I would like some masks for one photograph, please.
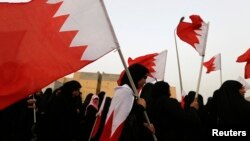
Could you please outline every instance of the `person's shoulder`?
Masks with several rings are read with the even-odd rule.
[[[115,90],[116,93],[133,93],[133,91],[129,86],[125,84],[126,85],[118,86],[116,87]]]
[[[161,101],[165,103],[179,103],[177,99],[165,96],[164,96],[160,98],[160,102]]]

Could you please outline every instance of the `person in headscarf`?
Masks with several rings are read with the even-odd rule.
[[[152,97],[152,92],[154,85],[154,84],[149,82],[145,84],[142,89],[140,93],[140,97],[144,99],[145,99],[147,105],[146,110],[148,116],[150,120],[151,119],[151,115],[150,111],[152,108],[151,109]],[[141,140],[146,141],[152,141],[153,139],[153,137],[149,130],[145,128],[144,127],[142,133],[145,135],[142,135]],[[146,122],[145,124],[147,124]]]
[[[112,99],[105,125],[103,132],[101,136],[100,141],[108,140],[121,141],[137,141],[141,140],[141,135],[140,131],[142,131],[141,128],[147,128],[143,126],[144,121],[144,117],[143,113],[146,107],[146,103],[144,99],[140,98],[134,96],[134,92],[132,86],[126,73],[123,73],[121,79],[119,82],[119,86],[115,88],[115,93]],[[133,81],[137,90],[141,89],[145,83],[148,75],[149,71],[146,67],[140,64],[132,64],[128,69],[131,75]]]
[[[150,105],[151,105],[152,97],[152,92],[154,84],[152,83],[146,83],[143,87],[141,91],[140,96],[141,98],[145,99],[145,100],[147,104],[147,113]]]
[[[47,139],[46,140],[53,140],[71,141],[75,139],[76,136],[77,138],[76,131],[77,127],[80,122],[78,116],[76,105],[77,100],[77,96],[79,96],[80,92],[81,84],[77,81],[73,80],[68,82],[67,82],[60,88],[60,92],[52,99],[47,109],[48,123]]]
[[[155,132],[158,139],[158,141],[181,141],[185,140],[185,137],[187,129],[196,125],[199,120],[200,120],[198,115],[197,112],[199,105],[198,107],[198,102],[195,100],[189,105],[190,107],[189,111],[184,111],[181,106],[179,102],[175,98],[171,98],[170,87],[168,83],[163,81],[159,81],[154,84],[154,86],[152,92],[152,104],[151,106],[152,108],[150,112],[151,114],[152,123],[154,124],[156,132]]]
[[[91,99],[87,107],[86,108],[84,120],[85,120],[83,126],[83,135],[81,140],[84,141],[88,141],[89,138],[96,118],[96,114],[98,111],[99,98],[96,94],[92,95]]]
[[[217,123],[219,127],[219,128],[228,129],[243,130],[247,130],[250,126],[250,121],[249,123],[250,115],[250,102],[246,100],[245,101],[244,95],[246,91],[244,86],[239,82],[234,80],[226,80],[216,92],[214,96],[213,95],[214,104],[216,109],[215,109],[217,116]]]
[[[186,136],[187,141],[193,141],[197,140],[197,141],[202,139],[202,137],[205,137],[207,125],[208,115],[206,110],[205,109],[204,103],[203,100],[203,96],[200,94],[198,94],[197,98],[194,96],[196,96],[196,92],[194,91],[189,91],[188,96],[187,94],[184,98],[184,110],[188,112],[190,109],[191,108],[190,105],[195,99],[197,99],[198,105],[199,105],[199,109],[197,111],[199,117],[201,122],[198,124],[192,126],[187,132],[187,138]]]

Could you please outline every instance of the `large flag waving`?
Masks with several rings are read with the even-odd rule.
[[[180,39],[189,44],[198,52],[200,56],[203,56],[204,54],[206,41],[206,37],[208,30],[208,24],[204,22],[200,16],[198,15],[191,15],[190,18],[192,22],[193,23],[183,22],[184,18],[183,17],[177,27],[177,34]]]
[[[21,3],[17,4],[3,3],[0,4],[0,76],[0,110],[17,101],[41,89],[45,86],[57,79],[78,70],[108,53],[117,47],[115,38],[111,29],[110,23],[108,19],[105,7],[101,0],[48,0],[34,0],[28,3]]]
[[[245,66],[245,79],[250,78],[250,47],[246,52],[237,58],[236,62],[241,62],[239,63],[243,62],[247,62]]]
[[[203,67],[204,65],[207,69],[207,72],[205,73],[210,73],[212,71],[220,70],[221,68],[221,54],[218,54],[214,56],[208,61],[203,63]]]
[[[138,58],[133,59],[129,57],[128,60],[128,65],[130,66],[136,63],[138,63],[148,68],[149,72],[150,72],[149,76],[146,81],[149,82],[150,82],[154,81],[158,79],[160,80],[164,80],[165,70],[167,54],[167,50],[165,50],[159,53],[154,53],[141,56],[137,57]],[[120,76],[117,82],[118,82],[119,85],[121,79],[125,72],[126,71],[123,71]]]
[[[150,73],[149,77],[147,78],[147,82],[152,82],[152,81],[157,79],[164,80],[165,72],[166,61],[167,55],[167,50],[166,50],[159,53],[148,54],[143,56],[138,57],[134,59],[130,58],[129,56],[128,61],[129,66],[134,65],[132,64],[138,63],[143,65],[149,69]]]

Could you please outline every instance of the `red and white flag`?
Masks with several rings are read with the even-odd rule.
[[[121,134],[122,130],[124,126],[124,123],[130,112],[132,108],[134,100],[134,97],[132,89],[127,85],[122,85],[124,86],[119,86],[115,88],[115,94],[112,99],[111,103],[107,116],[104,128],[101,136],[100,141],[118,141]]]
[[[97,133],[99,128],[100,128],[100,126],[102,115],[103,110],[106,100],[106,94],[105,94],[100,107],[96,115],[95,123],[94,123],[91,134],[90,133],[90,138],[91,138],[95,137]]]
[[[208,61],[203,63],[203,67],[204,65],[207,69],[207,72],[205,73],[210,73],[212,71],[220,70],[221,68],[221,54],[220,53],[214,56]]]
[[[138,63],[148,68],[150,73],[148,79],[147,77],[147,82],[151,82],[157,80],[155,79],[164,80],[165,72],[166,61],[167,55],[167,50],[166,50],[159,53],[148,54],[143,56],[138,57],[134,59],[130,58],[129,56],[128,61],[129,66],[134,65],[132,64]]]
[[[182,90],[181,95],[181,102],[180,103],[182,108],[184,109],[185,102],[184,99],[187,94],[184,90]]]
[[[237,80],[239,82],[244,86],[246,90],[249,90],[250,89],[250,85],[245,79],[240,76],[239,76]]]
[[[165,50],[160,53],[155,53],[149,54],[135,58],[136,59],[133,59],[129,57],[128,60],[128,65],[130,66],[136,63],[138,63],[146,67],[149,71],[149,76],[146,81],[148,82],[152,82],[158,79],[160,80],[164,80],[165,70],[167,54],[167,50]],[[117,82],[119,86],[122,77],[125,73],[125,70],[123,70]]]
[[[250,47],[246,52],[237,58],[236,62],[240,62],[239,63],[243,62],[247,62],[245,66],[245,79],[250,78]]]
[[[111,25],[108,19],[102,0],[44,0],[34,0],[27,3],[20,3],[16,4],[10,3],[0,3],[0,75],[0,110],[25,97],[41,89],[55,80],[78,70],[108,53],[117,48],[116,40],[111,29]]]
[[[32,1],[30,0],[0,0],[0,3],[7,3],[5,2],[12,3],[24,3]]]
[[[203,56],[205,51],[206,37],[208,33],[208,24],[204,22],[200,16],[198,15],[191,15],[189,18],[191,19],[192,23],[184,22],[184,18],[183,17],[177,27],[177,34],[180,39],[185,42],[189,44],[198,52],[200,56]]]

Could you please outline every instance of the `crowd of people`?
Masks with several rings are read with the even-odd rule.
[[[240,82],[233,80],[227,80],[214,92],[213,96],[209,98],[206,104],[204,104],[202,95],[198,94],[194,91],[190,91],[184,98],[185,103],[183,108],[178,100],[171,97],[170,86],[167,81],[158,81],[155,83],[146,83],[147,76],[149,75],[149,70],[145,67],[139,64],[134,64],[129,67],[129,71],[131,75],[133,83],[132,84],[127,74],[123,74],[119,85],[115,90],[114,97],[108,97],[104,91],[97,94],[88,94],[83,102],[80,90],[83,86],[80,83],[74,80],[67,82],[61,87],[55,90],[48,88],[44,93],[40,91],[8,107],[0,112],[0,140],[3,141],[117,141],[155,141],[155,137],[160,141],[191,141],[210,140],[212,136],[212,129],[227,131],[231,130],[236,131],[246,131],[246,136],[250,136],[250,133],[247,132],[250,127],[250,103],[243,97],[246,91],[244,86]],[[93,137],[93,127],[96,123],[96,116],[102,106],[100,126]],[[111,122],[116,118],[120,118],[121,122]],[[133,84],[140,94],[134,92]],[[145,112],[148,117],[150,122],[146,119]]]

